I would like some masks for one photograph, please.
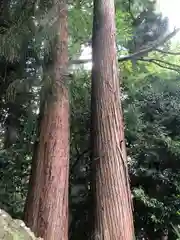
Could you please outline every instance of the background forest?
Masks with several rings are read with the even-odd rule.
[[[172,40],[178,30],[169,33],[168,20],[156,11],[156,2],[148,0],[116,0],[116,7],[117,45],[121,77],[122,99],[125,122],[125,131],[131,189],[134,207],[134,222],[136,239],[177,239],[176,229],[180,222],[180,74],[180,52],[180,47],[174,44]],[[0,5],[0,207],[16,218],[22,218],[27,191],[34,145],[37,140],[38,117],[42,102],[46,97],[46,90],[50,83],[48,68],[51,64],[52,40],[55,33],[53,26],[54,12],[50,1],[1,0]],[[83,64],[89,60],[79,60],[83,47],[91,47],[91,43],[93,6],[90,0],[68,1],[69,26],[69,81],[71,117],[71,131],[69,205],[70,209],[69,236],[71,240],[87,239],[88,227],[88,211],[92,204],[89,192],[90,172],[90,153],[89,146],[90,124],[90,97],[91,71],[87,70]],[[134,58],[132,53],[139,52],[143,49],[150,49],[142,54],[137,54]]]

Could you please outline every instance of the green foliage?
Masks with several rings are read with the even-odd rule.
[[[153,42],[161,37],[167,32],[168,24],[168,20],[167,18],[163,18],[161,13],[156,12],[156,1],[152,1],[148,0],[144,1],[139,0],[139,1],[130,0],[128,5],[127,3],[127,8],[130,13],[130,14],[132,21],[132,38],[130,42],[129,40],[128,46],[128,50],[129,48],[130,52],[135,52],[150,45]]]
[[[180,179],[180,137],[180,95],[179,76],[172,72],[161,70],[154,65],[143,62],[136,64],[135,68],[131,61],[120,64],[123,83],[123,93],[126,98],[123,102],[125,119],[126,134],[132,192],[134,201],[134,216],[137,239],[147,236],[154,240],[158,233],[168,229],[170,239],[175,239],[171,224],[177,226],[179,221],[180,191],[179,185]],[[10,18],[8,28],[2,30],[0,41],[0,155],[0,206],[16,217],[22,217],[23,206],[27,191],[27,186],[31,160],[33,152],[33,145],[38,136],[36,135],[37,121],[37,115],[40,104],[40,95],[46,97],[47,87],[51,83],[49,73],[47,69],[51,60],[52,41],[57,33],[55,27],[54,11],[51,1],[39,1],[39,9],[32,4],[23,9],[24,1],[15,1],[10,13]],[[90,75],[80,70],[74,73],[70,83],[71,125],[70,187],[70,239],[84,239],[88,237],[88,212],[91,205],[89,194],[90,153],[89,144],[90,118]],[[152,1],[130,1],[134,20],[129,10],[128,1],[118,0],[116,6],[117,44],[121,46],[120,54],[134,51],[136,47],[140,48],[157,39],[166,29],[166,21],[154,12]],[[70,58],[80,54],[81,45],[91,41],[92,17],[92,1],[72,1],[69,5],[69,46]],[[17,132],[17,138],[12,143],[9,137],[11,130]],[[151,40],[147,33],[155,23],[156,27]],[[161,59],[162,55],[153,53],[152,56]],[[148,14],[143,17],[142,12],[148,8]],[[135,25],[139,15],[141,21]],[[158,26],[162,27],[157,34]],[[178,63],[177,57],[173,62]],[[169,61],[173,60],[168,57]]]
[[[177,227],[172,226],[175,233],[177,237],[177,239],[175,240],[179,240],[180,238],[180,233],[179,226]]]
[[[69,24],[70,44],[70,55],[72,56],[75,54],[79,53],[80,51],[81,44],[84,44],[90,40],[91,40],[92,24],[92,6],[87,5],[89,4],[85,4],[81,7],[76,7],[78,6],[72,7],[74,6],[70,7],[69,12]]]
[[[70,206],[71,210],[70,212],[71,216],[70,231],[70,239],[84,239],[88,237],[88,213],[90,205],[89,196],[89,152],[90,114],[90,79],[87,73],[78,72],[75,76],[70,85],[71,105],[71,144],[70,179]]]
[[[164,81],[157,78],[151,77],[148,82],[142,83],[132,96],[127,93],[128,97],[124,103],[126,122],[126,133],[128,148],[128,153],[132,159],[129,161],[130,169],[131,182],[134,199],[135,215],[134,214],[136,230],[139,236],[143,228],[145,235],[154,238],[159,230],[166,228],[171,232],[170,222],[177,224],[179,220],[179,216],[178,214],[180,201],[179,200],[179,189],[178,185],[180,180],[179,176],[179,144],[180,122],[179,113],[180,115],[179,98],[180,94],[179,89],[179,80],[173,79]],[[129,103],[131,103],[132,107],[129,107]]]
[[[0,194],[1,198],[0,203],[0,207],[10,212],[12,216],[18,217],[22,217],[22,212],[27,191],[28,175],[29,177],[30,169],[31,159],[33,151],[33,145],[35,140],[36,134],[36,121],[37,117],[36,113],[32,113],[32,108],[26,103],[24,110],[21,112],[21,116],[18,120],[19,127],[17,128],[18,134],[18,139],[14,142],[7,148],[1,148],[0,153],[0,176],[1,174],[0,181]]]
[[[132,36],[131,21],[129,21],[129,13],[123,11],[119,9],[117,9],[116,12],[116,25],[117,29],[116,33],[117,37],[117,44],[121,46],[125,46],[129,40],[130,40]]]

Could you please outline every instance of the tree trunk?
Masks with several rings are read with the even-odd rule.
[[[121,106],[119,80],[118,76],[115,34],[116,34],[115,23],[114,0],[94,0],[94,15],[93,38],[93,58],[92,81],[92,98],[91,102],[92,114],[91,138],[92,148],[92,163],[93,181],[92,188],[95,204],[95,208],[93,224],[94,226],[92,237],[93,239],[104,240],[132,240],[134,236],[134,232],[132,210],[132,205],[130,189],[128,178],[124,134],[123,119]]]
[[[25,208],[25,223],[34,231],[36,235],[41,237],[45,240],[68,240],[68,198],[69,164],[69,104],[67,84],[65,82],[65,78],[68,62],[68,44],[67,21],[67,11],[66,0],[54,0],[54,4],[57,18],[57,32],[56,45],[54,49],[53,60],[53,75],[51,96],[47,96],[46,104],[43,108],[43,114],[40,123],[40,131],[39,142],[35,151],[32,167],[32,172],[30,180],[30,186]]]

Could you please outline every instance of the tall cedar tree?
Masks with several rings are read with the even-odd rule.
[[[68,240],[68,191],[69,159],[69,103],[68,90],[65,77],[68,63],[68,41],[67,18],[67,9],[66,0],[53,0],[54,7],[57,20],[56,24],[57,32],[56,45],[54,46],[53,63],[52,69],[53,75],[51,94],[47,99],[45,104],[40,122],[40,127],[39,142],[36,147],[32,167],[32,173],[30,179],[30,183],[28,195],[25,208],[25,223],[34,231],[37,236],[43,237],[44,240],[53,240],[57,239]]]
[[[93,52],[92,86],[91,107],[92,114],[91,119],[92,123],[91,130],[92,156],[92,166],[93,180],[92,189],[95,209],[93,223],[93,232],[92,237],[93,239],[108,240],[132,240],[134,236],[134,231],[133,222],[131,197],[127,171],[126,153],[124,137],[123,117],[121,107],[119,80],[117,66],[116,43],[115,13],[113,0],[94,0]]]

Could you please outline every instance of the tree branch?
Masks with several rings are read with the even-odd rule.
[[[180,30],[180,28],[176,28],[178,29],[173,29],[175,30],[163,38],[156,41],[150,46],[132,54],[125,56],[120,57],[118,60],[118,62],[121,62],[133,59],[138,59],[138,58],[143,56],[150,52],[154,51],[158,51],[160,50],[156,48],[162,45],[168,41],[176,35]],[[92,59],[80,59],[76,60],[72,60],[69,62],[69,66],[70,65],[76,64],[75,65],[88,63],[92,61]]]
[[[76,65],[89,63],[93,60],[91,59],[77,59],[75,60],[70,60],[69,63],[70,67],[72,65]]]
[[[165,54],[170,55],[180,55],[180,52],[174,52],[166,51],[159,49],[155,49],[155,51]]]
[[[141,61],[143,61],[156,64],[157,65],[160,67],[174,71],[178,72],[179,74],[180,72],[180,65],[175,64],[167,62],[167,61],[157,59],[151,58],[140,58],[136,60]]]
[[[126,61],[125,60],[135,59],[139,57],[141,57],[146,54],[154,50],[156,50],[156,48],[162,45],[166,42],[168,41],[178,33],[180,29],[178,29],[180,28],[176,29],[165,37],[161,39],[156,41],[152,44],[151,45],[150,47],[146,48],[132,54],[122,57],[121,56],[118,60],[118,62]]]

